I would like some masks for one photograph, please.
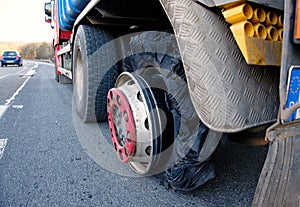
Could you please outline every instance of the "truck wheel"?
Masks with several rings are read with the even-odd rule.
[[[128,163],[132,170],[137,173],[150,175],[156,173],[160,173],[169,168],[174,166],[175,162],[186,156],[195,141],[206,139],[208,128],[203,125],[203,130],[198,133],[199,127],[201,122],[193,108],[189,95],[185,77],[177,46],[174,34],[156,31],[147,31],[134,34],[130,39],[129,45],[123,45],[125,57],[122,62],[122,73],[117,80],[114,88],[109,91],[108,96],[108,120],[112,138],[112,142],[117,155],[122,162]],[[204,161],[211,156],[212,150],[210,154],[206,153]],[[196,161],[193,163],[200,163]]]
[[[73,51],[73,67],[74,87],[74,91],[73,95],[74,99],[74,106],[79,117],[85,122],[106,121],[107,119],[106,98],[109,89],[113,87],[118,74],[117,66],[113,64],[116,56],[115,46],[113,42],[110,42],[109,47],[104,47],[104,45],[113,39],[112,35],[109,31],[105,31],[95,27],[84,25],[80,25],[78,28],[75,39]]]
[[[124,163],[128,163],[132,170],[138,174],[148,174],[159,173],[165,170],[169,158],[167,149],[171,150],[170,146],[173,142],[173,131],[171,115],[170,115],[164,102],[160,101],[164,96],[164,92],[149,86],[147,81],[140,75],[132,73],[124,72],[119,77],[114,88],[111,89],[108,94],[108,121],[114,148],[120,161]],[[166,125],[165,130],[163,127]]]

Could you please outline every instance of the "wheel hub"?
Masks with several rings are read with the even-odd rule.
[[[134,118],[129,104],[124,94],[118,89],[114,88],[109,91],[108,96],[108,121],[111,132],[112,140],[114,147],[115,151],[116,151],[119,158],[122,162],[128,162],[135,151],[136,136]]]

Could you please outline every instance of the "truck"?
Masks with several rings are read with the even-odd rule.
[[[220,141],[225,134],[234,140],[253,145],[269,145],[269,150],[257,186],[251,206],[298,206],[300,201],[300,157],[300,91],[300,0],[149,0],[145,1],[131,0],[52,0],[45,3],[45,19],[55,31],[53,42],[55,65],[55,80],[62,84],[73,83],[73,103],[76,113],[83,123],[100,122],[107,122],[111,137],[111,146],[122,163],[127,163],[134,172],[140,175],[151,175],[165,171],[166,186],[177,191],[187,192],[194,190],[214,177],[213,161],[212,156]]]

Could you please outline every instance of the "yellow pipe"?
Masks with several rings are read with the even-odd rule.
[[[262,39],[266,39],[267,37],[267,31],[266,27],[262,24],[261,23],[257,23],[253,25],[254,31],[254,37],[260,37]]]
[[[253,15],[253,11],[252,7],[248,4],[244,4],[237,6],[224,11],[223,14],[223,15],[228,23],[233,24],[242,21],[246,20],[251,19]]]
[[[267,40],[274,41],[278,41],[279,36],[278,34],[278,30],[274,27],[270,25],[271,26],[269,26],[265,29],[267,29]]]
[[[267,26],[272,25],[276,25],[278,21],[278,17],[276,13],[272,11],[268,11],[270,12],[267,12],[266,17],[266,24]]]
[[[280,15],[278,17],[278,27],[281,28],[283,27],[283,17],[284,16]]]
[[[283,28],[279,28],[281,29],[278,29],[278,40],[281,41],[282,41],[283,35]]]
[[[241,0],[243,1],[239,0],[241,1],[231,2],[233,3],[228,3],[224,5],[220,6],[225,10],[230,9],[237,6],[241,5],[241,4],[246,2],[246,0]]]
[[[254,31],[252,23],[247,21],[242,21],[234,24],[230,27],[233,33],[237,36],[244,36],[253,37],[254,35]]]
[[[265,21],[266,19],[266,13],[264,9],[260,8],[256,8],[253,12],[253,16],[251,20],[252,23],[261,23]]]

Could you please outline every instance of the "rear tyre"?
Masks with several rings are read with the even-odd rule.
[[[117,155],[122,162],[127,162],[133,171],[139,174],[148,175],[160,173],[169,168],[173,168],[177,161],[186,157],[189,152],[193,150],[197,151],[195,158],[191,163],[197,163],[197,168],[202,173],[207,175],[204,179],[192,176],[193,172],[189,172],[192,168],[186,165],[184,169],[174,171],[189,175],[189,179],[192,179],[193,185],[201,180],[201,184],[214,177],[213,169],[209,167],[201,168],[203,161],[209,159],[211,153],[204,157],[208,158],[198,162],[198,156],[200,144],[206,139],[209,129],[202,124],[193,108],[189,95],[184,72],[179,53],[174,35],[168,33],[156,31],[136,33],[130,38],[129,45],[124,46],[125,49],[130,48],[125,54],[129,54],[122,62],[123,66],[122,73],[117,80],[115,88],[111,89],[108,95],[108,105],[109,125],[112,137],[112,141]],[[173,171],[168,174],[174,177],[179,177]],[[176,189],[187,188],[187,186],[181,186],[177,184]],[[179,179],[182,184],[187,183]]]
[[[106,97],[109,89],[113,87],[118,74],[117,67],[115,64],[116,52],[114,43],[110,42],[113,38],[112,34],[108,31],[105,31],[95,27],[85,25],[81,25],[78,29],[75,39],[73,51],[73,67],[74,87],[74,91],[73,95],[74,99],[74,106],[78,115],[85,123],[99,121],[107,121]],[[109,42],[109,44],[105,44]]]

